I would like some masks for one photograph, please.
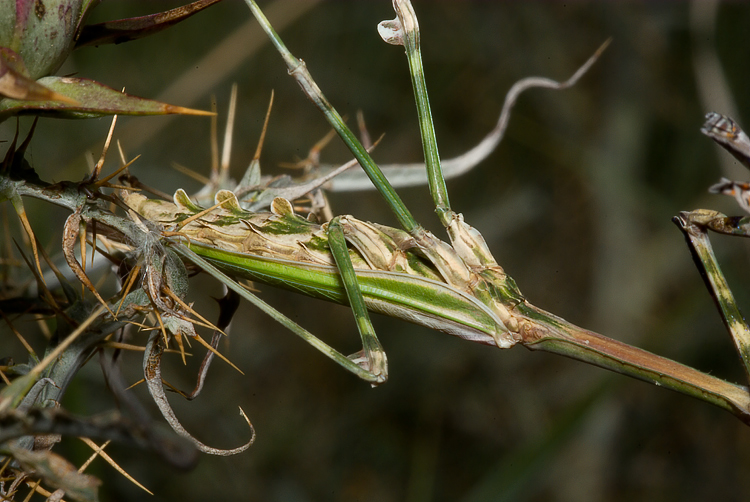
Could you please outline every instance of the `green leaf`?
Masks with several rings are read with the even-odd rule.
[[[36,115],[60,118],[91,118],[117,114],[124,115],[157,115],[176,114],[199,115],[203,116],[212,115],[212,112],[192,109],[171,105],[126,94],[94,81],[86,79],[51,76],[40,79],[36,82],[58,94],[73,100],[78,104],[48,101],[24,101],[13,99],[3,99],[0,103],[0,121],[16,115]]]
[[[23,63],[18,55],[10,49],[4,47],[0,49],[0,97],[5,97],[20,100],[51,101],[57,101],[66,102],[70,104],[77,104],[77,102],[67,97],[54,92],[40,84],[34,80],[27,77],[23,74]]]

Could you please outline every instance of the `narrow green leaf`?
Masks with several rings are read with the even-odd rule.
[[[38,115],[62,118],[90,118],[116,114],[125,115],[164,115],[168,114],[213,115],[210,112],[185,108],[129,95],[94,81],[86,79],[51,76],[37,80],[37,82],[54,92],[69,98],[78,104],[46,101],[23,101],[12,99],[0,100],[0,121],[16,115]]]
[[[0,97],[5,97],[17,100],[28,101],[32,100],[39,101],[54,101],[65,102],[69,104],[77,104],[76,101],[53,91],[49,89],[23,74],[25,70],[23,62],[18,54],[11,50],[4,47],[0,49]]]

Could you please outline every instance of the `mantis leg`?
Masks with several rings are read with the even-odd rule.
[[[173,250],[196,265],[257,307],[285,327],[299,336],[322,353],[344,368],[363,380],[376,384],[383,383],[385,379],[385,357],[382,353],[383,364],[375,367],[382,369],[383,373],[377,374],[359,365],[356,361],[349,358],[330,346],[268,304],[214,266],[208,261],[197,254],[184,245],[176,245]],[[370,340],[367,346],[372,347]]]
[[[254,0],[245,0],[254,16],[281,55],[288,68],[289,73],[298,83],[304,92],[324,115],[329,123],[356,158],[368,176],[387,203],[403,228],[411,233],[415,229],[421,228],[375,162],[364,147],[345,123],[343,119],[327,99],[313,79],[304,62],[293,55],[288,49]]]
[[[750,139],[734,120],[729,117],[710,111],[706,116],[706,121],[700,131],[713,140],[732,155],[746,167],[750,169]],[[709,192],[733,196],[737,202],[746,212],[750,213],[750,183],[733,181],[726,178],[721,178],[720,182],[709,188]],[[715,230],[724,233],[731,233],[735,235],[746,235],[748,217],[738,221],[728,221],[722,230]]]
[[[397,15],[394,20],[381,22],[378,27],[381,37],[388,43],[405,47],[417,109],[429,186],[439,219],[447,231],[451,242],[451,247],[443,243],[421,228],[410,231],[418,246],[438,269],[448,283],[475,296],[495,311],[502,323],[503,332],[494,338],[497,346],[501,348],[509,348],[518,341],[518,324],[511,314],[511,310],[524,300],[514,283],[497,263],[480,232],[464,222],[463,216],[454,212],[451,208],[440,159],[421,58],[419,25],[410,0],[394,0],[393,5]]]
[[[683,212],[673,220],[684,234],[694,260],[719,310],[723,321],[731,335],[745,370],[746,376],[750,382],[750,329],[738,308],[734,297],[715,257],[708,235],[708,229],[732,229],[732,225],[726,225],[733,220],[718,212],[705,210],[697,210],[690,212]],[[741,228],[734,227],[735,232],[726,231],[721,233],[748,236],[747,227]]]
[[[370,320],[364,298],[353,267],[340,221],[341,217],[336,217],[328,223],[328,242],[335,261],[341,275],[341,279],[344,285],[350,305],[353,311],[362,342],[364,359],[362,363],[363,367],[377,377],[383,378],[373,383],[384,383],[387,378],[387,359]]]
[[[750,217],[729,217],[717,211],[701,209],[682,213],[673,220],[683,232],[695,262],[719,310],[723,321],[731,335],[744,367],[749,382],[750,380],[750,330],[738,308],[734,297],[714,255],[708,235],[708,230],[727,235],[750,237]],[[744,165],[750,169],[750,139],[733,119],[729,117],[713,112],[706,114],[706,121],[701,129],[703,133],[725,149]],[[709,189],[710,192],[733,196],[745,211],[750,212],[750,184],[732,181],[722,177],[720,182]]]

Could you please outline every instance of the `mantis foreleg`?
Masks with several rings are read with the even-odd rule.
[[[690,212],[682,212],[673,220],[683,232],[695,262],[719,310],[721,317],[732,337],[736,348],[742,361],[748,381],[750,381],[750,330],[738,308],[734,297],[714,255],[708,236],[707,216],[721,220],[725,216],[713,211],[698,210]]]
[[[683,213],[672,219],[683,232],[695,262],[719,310],[721,317],[732,337],[746,373],[746,376],[750,382],[750,329],[738,308],[734,297],[714,255],[708,235],[708,230],[729,235],[750,237],[750,217],[729,217],[716,211],[702,209]],[[744,165],[750,168],[750,139],[732,119],[714,112],[706,114],[706,121],[701,131],[725,149]],[[750,205],[748,199],[750,188],[747,183],[735,182],[722,178],[721,182],[711,187],[709,191],[733,196],[742,208],[750,213]]]
[[[387,359],[371,323],[363,295],[358,282],[347,247],[343,229],[340,222],[341,217],[335,217],[328,225],[328,242],[343,282],[349,302],[355,317],[362,342],[364,357],[364,367],[375,376],[383,378],[374,383],[383,383],[387,378]]]
[[[204,271],[224,283],[227,287],[235,292],[269,315],[283,326],[296,334],[331,359],[352,373],[362,379],[375,384],[383,382],[385,378],[384,374],[377,374],[362,367],[355,362],[327,344],[268,304],[214,266],[208,261],[185,246],[175,246],[175,251],[191,262],[198,266]]]

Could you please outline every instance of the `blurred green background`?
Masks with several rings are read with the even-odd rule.
[[[495,125],[506,91],[518,79],[534,74],[564,80],[610,36],[612,46],[575,88],[563,91],[531,90],[518,101],[504,143],[474,171],[448,183],[453,207],[483,233],[496,257],[531,302],[578,324],[737,382],[744,377],[730,341],[677,228],[669,220],[680,211],[702,207],[740,214],[733,200],[706,192],[721,176],[747,180],[747,171],[698,132],[707,111],[725,112],[750,129],[750,6],[742,2],[436,2],[414,1],[422,30],[423,58],[442,157],[453,157],[474,145]],[[245,441],[248,432],[236,410],[241,405],[258,431],[257,443],[245,454],[227,458],[203,457],[195,471],[180,474],[144,452],[122,445],[110,445],[107,452],[156,495],[149,500],[469,500],[745,500],[750,486],[750,430],[731,415],[707,404],[561,357],[517,348],[504,352],[382,317],[374,320],[390,362],[390,382],[373,390],[244,303],[221,350],[246,373],[245,377],[215,361],[202,396],[188,404],[174,395],[171,401],[186,428],[212,447],[233,447]],[[271,89],[276,95],[261,163],[266,173],[282,173],[279,164],[307,156],[308,149],[330,129],[302,94],[253,21],[243,1],[227,0],[172,29],[139,42],[79,50],[59,73],[92,78],[126,92],[207,110],[215,93],[223,123],[231,83],[240,84],[232,170],[239,178],[254,154]],[[293,53],[304,60],[331,102],[353,123],[356,110],[363,110],[372,137],[386,134],[373,156],[380,162],[417,162],[421,148],[404,50],[384,44],[374,30],[379,21],[395,17],[389,1],[377,2],[267,2],[263,5]],[[209,119],[192,117],[123,118],[115,133],[129,157],[142,154],[131,171],[143,181],[170,193],[180,186],[193,193],[200,185],[169,167],[174,161],[207,175],[210,164]],[[46,180],[81,179],[87,171],[84,153],[90,149],[96,158],[110,120],[68,122],[42,119],[28,158]],[[265,299],[347,354],[360,348],[349,310],[258,285]],[[90,414],[114,407],[97,364],[88,364],[70,389],[65,406],[76,413]],[[739,238],[714,237],[715,251],[741,305],[750,305],[747,243]],[[333,212],[396,226],[391,214],[373,192],[330,194]],[[179,5],[179,1],[110,1],[94,10],[93,22],[148,13]],[[102,500],[137,500],[147,497],[99,459],[88,470],[103,479]],[[42,242],[58,243],[65,212],[29,201]],[[419,222],[442,236],[426,187],[400,190]],[[191,295],[199,311],[215,319],[221,289],[206,277],[196,277]],[[191,389],[203,350],[196,348],[187,369],[175,358],[165,359],[165,378],[182,389]],[[65,439],[61,449],[80,464],[91,452],[77,440]],[[348,160],[347,152],[334,140],[321,156],[325,164]],[[129,382],[140,379],[140,354],[127,354],[123,364]],[[158,415],[142,385],[133,391]],[[16,125],[6,122],[0,131],[8,139]],[[137,333],[131,341],[144,344],[146,335]]]

